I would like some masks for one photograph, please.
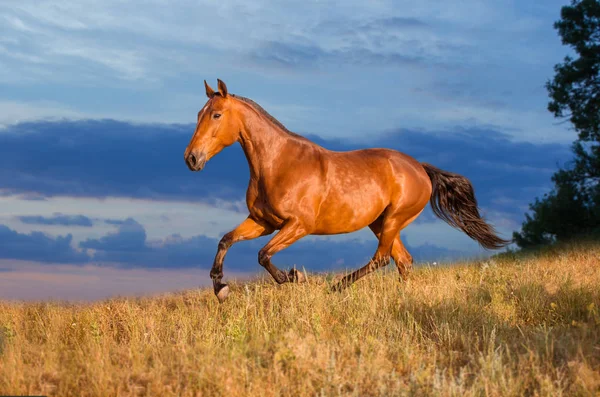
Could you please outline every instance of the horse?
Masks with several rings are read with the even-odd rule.
[[[366,275],[389,264],[392,258],[403,281],[412,267],[413,260],[400,239],[400,232],[418,217],[429,201],[435,215],[466,234],[487,249],[498,249],[510,243],[497,235],[493,227],[481,217],[472,185],[466,177],[439,169],[429,164],[420,162],[406,154],[391,149],[375,148],[340,152],[329,150],[291,131],[251,99],[229,93],[225,83],[217,78],[218,90],[214,91],[204,80],[207,102],[198,113],[195,131],[184,153],[185,163],[191,171],[201,171],[209,160],[227,147],[239,141],[248,162],[250,177],[246,198],[249,214],[245,220],[220,240],[210,273],[215,294],[221,304],[229,294],[229,286],[222,282],[224,256],[233,244],[278,232],[258,253],[258,263],[267,270],[278,284],[304,281],[304,275],[293,268],[286,274],[270,261],[273,256],[307,235],[331,235],[355,232],[368,226],[380,242],[370,262],[344,277],[332,287],[333,291],[340,291]]]

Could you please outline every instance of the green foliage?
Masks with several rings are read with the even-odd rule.
[[[600,79],[599,75],[600,63],[600,2],[596,0],[573,0],[571,6],[564,6],[561,11],[561,19],[554,24],[562,39],[562,43],[571,47],[579,57],[575,59],[568,56],[564,58],[564,62],[555,66],[555,78],[546,84],[551,100],[547,108],[557,117],[568,117],[579,135],[579,139],[583,141],[600,141]]]
[[[554,189],[530,205],[531,215],[527,214],[521,231],[513,234],[516,243],[522,248],[528,248],[600,233],[600,0],[573,0],[570,6],[563,7],[561,11],[561,19],[554,24],[562,39],[562,43],[571,47],[579,57],[575,58],[567,56],[562,64],[556,65],[554,79],[545,84],[551,99],[547,109],[559,118],[567,118],[579,135],[573,146],[574,159],[570,168],[559,170],[552,178]]]
[[[513,236],[517,245],[522,248],[528,248],[576,238],[598,234],[600,230],[600,189],[598,184],[588,184],[585,178],[581,176],[577,163],[573,170],[560,170],[553,175],[552,179],[555,185],[555,189],[529,206],[533,215],[527,214],[520,233],[515,232]],[[576,142],[575,147],[581,145]]]

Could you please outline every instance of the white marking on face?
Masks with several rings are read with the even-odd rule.
[[[202,117],[204,113],[208,106],[208,101],[201,110],[199,114],[198,120],[200,120]]]
[[[209,100],[200,111],[198,115],[197,126],[192,138],[193,140],[198,132],[199,121],[201,120],[204,114],[204,113],[208,107],[210,100]]]

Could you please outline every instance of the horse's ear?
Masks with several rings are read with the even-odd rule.
[[[212,98],[214,96],[215,92],[207,83],[205,79],[204,82],[207,97],[210,98]]]
[[[223,97],[227,97],[227,88],[225,84],[222,80],[218,79],[217,78],[218,84],[218,89],[222,96]]]

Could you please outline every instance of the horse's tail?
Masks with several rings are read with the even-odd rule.
[[[421,163],[430,178],[432,183],[432,192],[430,202],[433,212],[440,218],[453,227],[461,230],[473,239],[477,241],[486,249],[498,249],[510,243],[510,241],[502,239],[496,235],[495,229],[480,216],[472,184],[466,177],[439,169],[427,163]]]

